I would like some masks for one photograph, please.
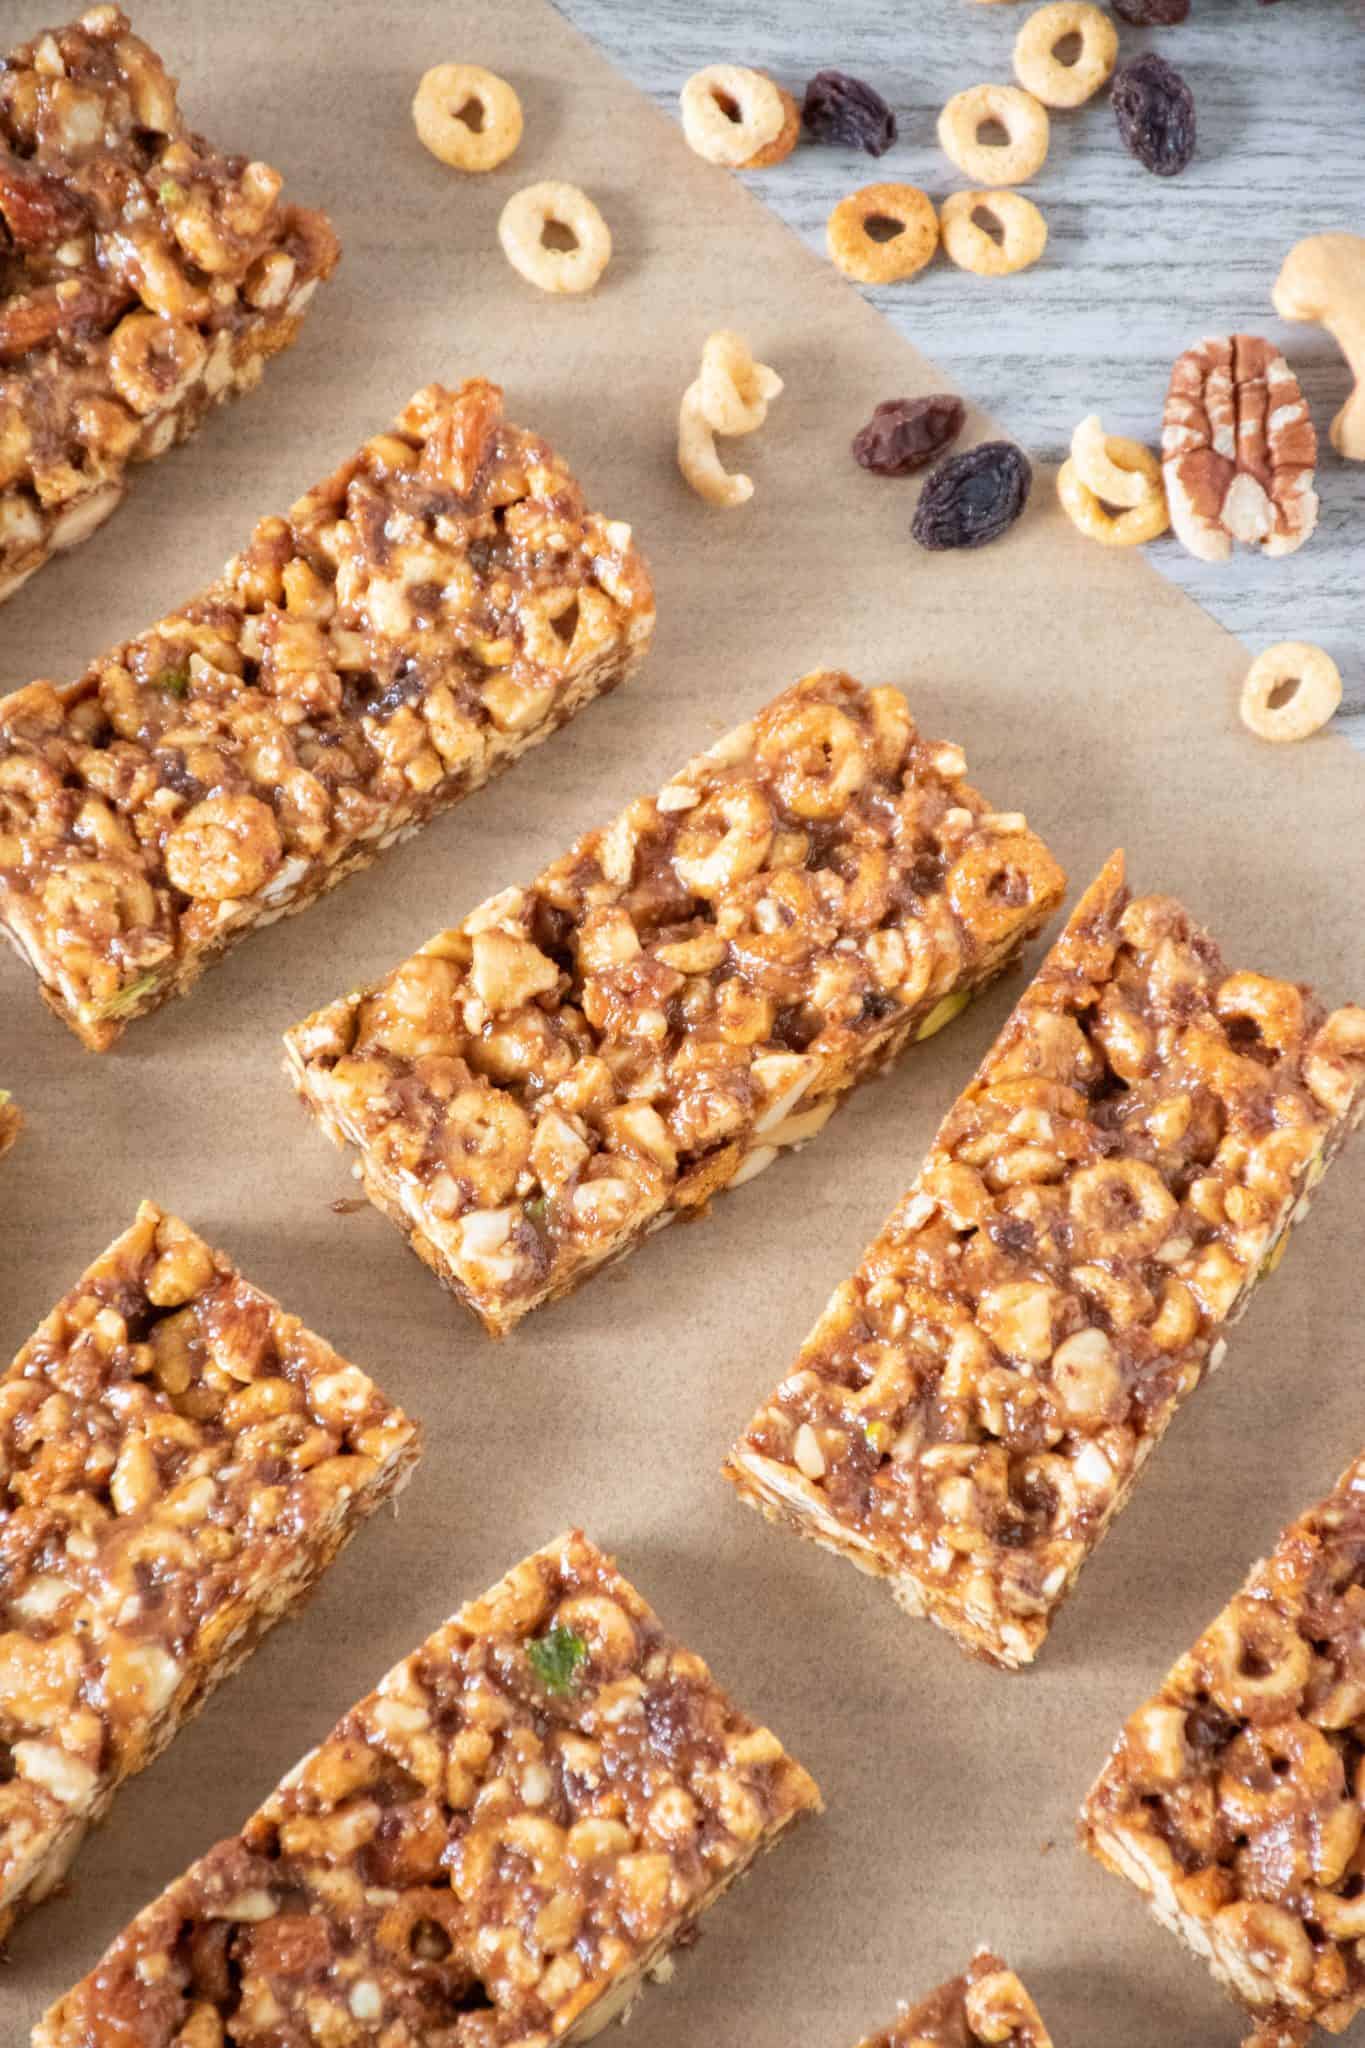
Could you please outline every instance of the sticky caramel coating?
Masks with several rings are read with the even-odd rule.
[[[996,1955],[982,1947],[963,1974],[944,1983],[919,2003],[902,2011],[892,2026],[867,2038],[859,2048],[976,2048],[976,2044],[1007,2044],[1007,2048],[1052,2048],[1051,2038],[1030,1995],[1017,1975]]]
[[[1229,972],[1213,942],[1171,896],[1129,897],[1117,853],[1085,896],[977,1074],[944,1122],[919,1176],[730,1456],[727,1476],[764,1512],[888,1579],[908,1612],[930,1615],[975,1653],[1009,1668],[1032,1661],[1061,1602],[1179,1407],[1226,1350],[1224,1337],[1365,1104],[1365,1011],[1351,1005],[1328,1015],[1310,990],[1249,971]]]

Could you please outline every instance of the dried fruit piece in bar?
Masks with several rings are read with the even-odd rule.
[[[1185,547],[1198,558],[1215,563],[1230,558],[1234,539],[1272,556],[1289,555],[1303,545],[1315,528],[1319,506],[1315,491],[1316,433],[1298,380],[1273,344],[1257,336],[1208,337],[1185,352],[1174,364],[1163,417],[1162,459],[1172,525]]]
[[[1017,1975],[996,1955],[982,1947],[962,1976],[949,1980],[913,2007],[905,2008],[891,2026],[867,2038],[859,2048],[974,2048],[979,2044],[1009,2044],[1007,2048],[1052,2048],[1051,2037],[1030,1995]]]
[[[763,1513],[887,1580],[903,1608],[938,1622],[972,1652],[1010,1669],[1033,1660],[1061,1603],[1184,1400],[1226,1353],[1225,1333],[1278,1257],[1327,1166],[1365,1110],[1365,1010],[1351,1005],[1329,1014],[1310,990],[1251,971],[1228,971],[1214,942],[1171,896],[1130,897],[1118,853],[1076,906],[1067,927],[942,1127],[912,1188],[826,1309],[792,1368],[731,1453],[726,1476]]]
[[[190,128],[180,110],[174,80],[117,6],[90,6],[75,23],[37,35],[0,61],[0,602],[12,594],[49,556],[86,538],[116,508],[131,464],[160,455],[195,429],[213,405],[260,382],[264,362],[296,339],[305,305],[338,260],[337,242],[325,214],[280,202],[282,179],[270,166],[219,150]]]
[[[340,1721],[233,1837],[215,1846],[126,1929],[91,1974],[38,2022],[33,2048],[199,2048],[200,2042],[298,2040],[358,2048],[521,2048],[586,2040],[623,2012],[699,1914],[796,1820],[821,1806],[817,1787],[769,1729],[754,1724],[722,1691],[699,1656],[670,1639],[642,1597],[581,1532],[571,1532],[522,1562],[484,1597],[467,1604]]]
[[[88,1825],[104,1813],[121,1783],[148,1765],[273,1624],[290,1613],[364,1519],[406,1482],[419,1451],[418,1429],[363,1373],[248,1282],[178,1219],[144,1202],[134,1222],[50,1313],[0,1382],[0,1459],[7,1478],[0,1525],[3,1630],[0,1641],[0,1935],[61,1880]]]
[[[806,678],[539,876],[492,898],[376,984],[329,1005],[286,1035],[290,1072],[305,1103],[337,1143],[356,1145],[362,1184],[443,1280],[497,1335],[678,1214],[698,1210],[819,1130],[849,1087],[949,1020],[1012,960],[1057,904],[1065,878],[1020,814],[996,811],[968,784],[960,748],[919,738],[903,696],[827,671]]]
[[[1094,1856],[1142,1890],[1160,1921],[1178,1933],[1261,2023],[1256,2039],[1307,2041],[1313,2023],[1338,2034],[1365,2005],[1365,1773],[1365,1694],[1360,1649],[1365,1613],[1365,1457],[1362,1452],[1325,1498],[1294,1522],[1149,1701],[1132,1716],[1081,1810],[1081,1839]]]
[[[93,1050],[106,1050],[133,1017],[188,989],[208,963],[252,929],[307,904],[514,760],[627,675],[648,646],[654,614],[650,579],[625,526],[592,513],[563,462],[539,437],[505,422],[498,388],[475,378],[450,391],[434,384],[283,517],[261,520],[245,549],[199,597],[93,664],[74,685],[35,684],[0,702],[0,926],[36,969],[44,998]]]

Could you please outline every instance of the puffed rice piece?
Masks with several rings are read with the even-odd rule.
[[[1296,743],[1321,729],[1332,717],[1342,701],[1342,680],[1338,666],[1324,650],[1310,643],[1284,641],[1267,649],[1253,661],[1244,682],[1239,709],[1244,724],[1258,737],[1274,743]],[[1280,691],[1286,694],[1277,702]]]
[[[518,147],[523,133],[523,113],[517,93],[505,79],[481,66],[467,63],[444,63],[427,70],[419,84],[412,108],[415,129],[424,146],[443,163],[467,173],[486,173],[506,161]],[[468,117],[475,109],[480,117],[477,126]]]
[[[986,83],[965,90],[950,98],[938,118],[939,143],[954,164],[973,183],[993,188],[1026,182],[1040,171],[1047,157],[1051,130],[1046,109],[1032,94],[1016,86]],[[1006,130],[1007,141],[1002,144],[981,141],[980,130],[995,121]]]
[[[545,181],[523,189],[508,200],[498,220],[498,239],[509,262],[527,282],[550,294],[582,294],[596,287],[612,255],[612,236],[599,210],[580,188],[561,181]],[[545,235],[550,228],[559,228],[572,237],[573,247],[561,248],[546,244]]]

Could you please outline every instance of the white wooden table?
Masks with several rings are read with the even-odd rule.
[[[1360,632],[1365,535],[1365,464],[1343,463],[1326,444],[1326,426],[1351,384],[1336,347],[1319,328],[1279,323],[1268,296],[1284,252],[1303,234],[1325,230],[1365,231],[1365,0],[1194,0],[1190,21],[1162,31],[1122,27],[1122,56],[1157,47],[1188,78],[1199,110],[1199,155],[1181,178],[1155,179],[1123,150],[1105,94],[1077,112],[1053,114],[1050,159],[1028,190],[1048,217],[1050,244],[1039,266],[1007,280],[978,280],[940,259],[909,283],[868,292],[874,304],[1040,460],[1061,460],[1077,419],[1096,410],[1109,430],[1155,442],[1172,360],[1206,332],[1253,331],[1277,338],[1300,376],[1321,436],[1319,528],[1301,552],[1273,562],[1240,550],[1227,566],[1198,563],[1170,536],[1148,550],[1154,562],[1254,650],[1282,638],[1319,641],[1338,659],[1346,683],[1341,725],[1365,750],[1365,649]],[[747,179],[797,233],[823,251],[825,218],[843,193],[874,179],[917,183],[937,199],[965,183],[936,145],[936,114],[950,94],[978,81],[1012,79],[1011,43],[1028,7],[946,0],[758,0],[743,9],[712,0],[557,0],[564,14],[676,118],[678,89],[692,71],[717,60],[757,63],[799,96],[814,71],[835,65],[872,83],[897,110],[899,141],[883,159],[803,143],[784,164]]]

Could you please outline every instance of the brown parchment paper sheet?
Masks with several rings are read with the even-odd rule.
[[[1030,1676],[1012,1679],[969,1664],[940,1633],[902,1618],[880,1587],[741,1510],[717,1474],[721,1455],[912,1175],[934,1126],[1013,1001],[1016,981],[862,1095],[805,1151],[493,1346],[373,1211],[332,1213],[353,1184],[280,1077],[281,1030],[549,858],[806,669],[826,662],[907,688],[923,729],[964,742],[976,781],[1046,832],[1079,888],[1120,841],[1138,885],[1181,892],[1243,961],[1360,995],[1362,767],[1336,738],[1276,751],[1243,734],[1234,707],[1246,653],[1135,556],[1106,554],[1073,534],[1041,473],[1026,518],[1004,543],[972,555],[925,557],[907,541],[914,486],[869,478],[847,458],[848,439],[876,401],[946,383],[726,173],[712,168],[541,1],[143,2],[135,24],[166,53],[205,132],[280,164],[297,196],[332,208],[346,254],[292,353],[269,368],[263,388],[143,475],[114,522],[0,613],[0,688],[61,675],[201,586],[265,511],[283,508],[426,381],[480,370],[506,383],[511,412],[563,447],[598,505],[634,523],[659,582],[658,647],[641,676],[484,793],[316,908],[251,940],[200,988],[97,1061],[42,1009],[17,959],[0,959],[0,1078],[26,1106],[30,1127],[0,1171],[0,1354],[6,1358],[145,1194],[175,1206],[426,1421],[429,1448],[399,1512],[366,1529],[297,1625],[283,1627],[118,1805],[78,1861],[72,1890],[22,1928],[0,1980],[0,2042],[8,2047],[164,1882],[239,1821],[344,1708],[460,1601],[572,1520],[612,1548],[667,1621],[819,1777],[829,1806],[712,1914],[670,1988],[650,1989],[631,2025],[632,2048],[688,2041],[842,2048],[990,1940],[1026,1973],[1062,2048],[1239,2039],[1238,2016],[1127,1892],[1072,1847],[1073,1812],[1117,1729],[1289,1515],[1315,1497],[1365,1438],[1357,1318],[1363,1149],[1338,1166],[1291,1255],[1235,1337],[1229,1363],[1175,1427]],[[788,382],[764,432],[724,451],[758,481],[750,507],[721,513],[688,494],[672,466],[676,403],[712,327],[737,325]],[[544,299],[505,265],[494,224],[511,191],[548,175],[585,184],[610,220],[617,254],[592,298]],[[525,101],[525,142],[501,172],[462,180],[418,147],[407,109],[422,70],[457,55],[504,71]],[[1008,317],[1008,299],[964,278],[964,317]],[[5,6],[5,43],[54,10]]]

